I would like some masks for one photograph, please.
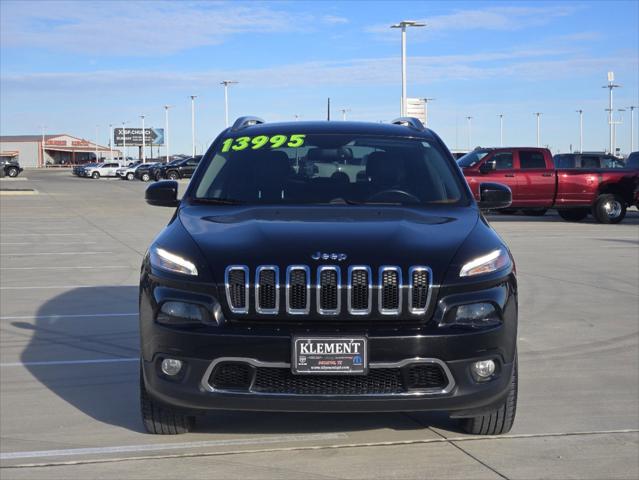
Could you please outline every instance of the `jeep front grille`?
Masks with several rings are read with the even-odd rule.
[[[407,284],[403,281],[402,269],[397,266],[382,266],[374,273],[370,266],[358,265],[343,267],[335,265],[320,265],[313,271],[307,265],[293,265],[286,267],[284,278],[280,278],[280,266],[264,265],[257,267],[253,278],[247,266],[233,265],[226,268],[225,285],[227,302],[232,313],[245,315],[253,312],[250,304],[254,302],[254,313],[258,315],[269,315],[278,314],[336,316],[342,314],[342,302],[346,301],[346,313],[353,316],[375,314],[387,316],[400,316],[403,310],[413,315],[424,315],[429,308],[432,291],[432,270],[424,266],[413,266],[408,269]],[[347,270],[342,281],[342,268]]]

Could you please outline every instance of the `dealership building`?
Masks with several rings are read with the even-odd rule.
[[[5,159],[13,159],[18,161],[23,168],[29,168],[51,166],[66,166],[91,161],[102,158],[106,159],[120,156],[120,151],[112,150],[107,146],[98,145],[92,142],[66,134],[57,134],[55,135],[32,135],[0,136],[0,158]]]

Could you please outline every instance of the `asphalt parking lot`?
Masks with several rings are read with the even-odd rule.
[[[96,180],[74,178],[69,172],[26,171],[19,187],[36,189],[38,194],[0,196],[0,422],[1,478],[41,478],[319,478],[588,478],[639,478],[639,212],[633,208],[621,225],[599,225],[590,220],[576,224],[566,223],[553,213],[540,218],[496,215],[489,219],[509,244],[517,262],[520,285],[520,394],[516,423],[510,434],[499,437],[473,437],[460,433],[455,423],[438,414],[363,414],[359,415],[220,413],[198,423],[195,432],[181,436],[154,436],[144,433],[138,410],[138,367],[137,282],[141,258],[148,244],[171,216],[172,210],[148,206],[143,202],[144,183],[104,179]]]

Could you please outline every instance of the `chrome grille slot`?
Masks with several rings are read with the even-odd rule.
[[[293,265],[287,268],[286,289],[286,309],[289,314],[310,314],[310,270],[308,266]]]
[[[422,266],[414,266],[409,269],[409,311],[413,314],[424,314],[427,310],[430,298],[432,281],[432,272],[430,268]]]
[[[401,312],[402,296],[402,287],[401,268],[392,266],[384,266],[379,268],[379,310],[382,315],[396,315]]]
[[[352,266],[349,268],[348,281],[348,310],[351,315],[365,315],[370,313],[372,308],[372,276],[371,269],[366,266]]]
[[[230,310],[234,313],[244,314],[248,313],[249,279],[249,274],[248,267],[239,265],[234,265],[226,268],[225,275],[225,288],[228,305]]]
[[[277,314],[279,311],[279,267],[271,265],[267,266],[261,266],[256,269],[255,292],[256,312],[262,314]]]
[[[320,266],[317,271],[317,310],[320,315],[335,315],[339,314],[341,306],[341,284],[340,271],[339,267],[333,266]]]

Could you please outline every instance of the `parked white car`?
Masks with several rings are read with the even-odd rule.
[[[115,162],[104,162],[106,163],[101,163],[96,166],[85,169],[84,175],[91,178],[96,179],[103,177],[113,177],[117,176],[116,171],[123,166],[119,163]]]
[[[135,162],[135,163],[127,167],[123,167],[116,170],[116,174],[120,179],[127,180],[133,180],[134,178],[135,170],[143,163],[139,162]]]

